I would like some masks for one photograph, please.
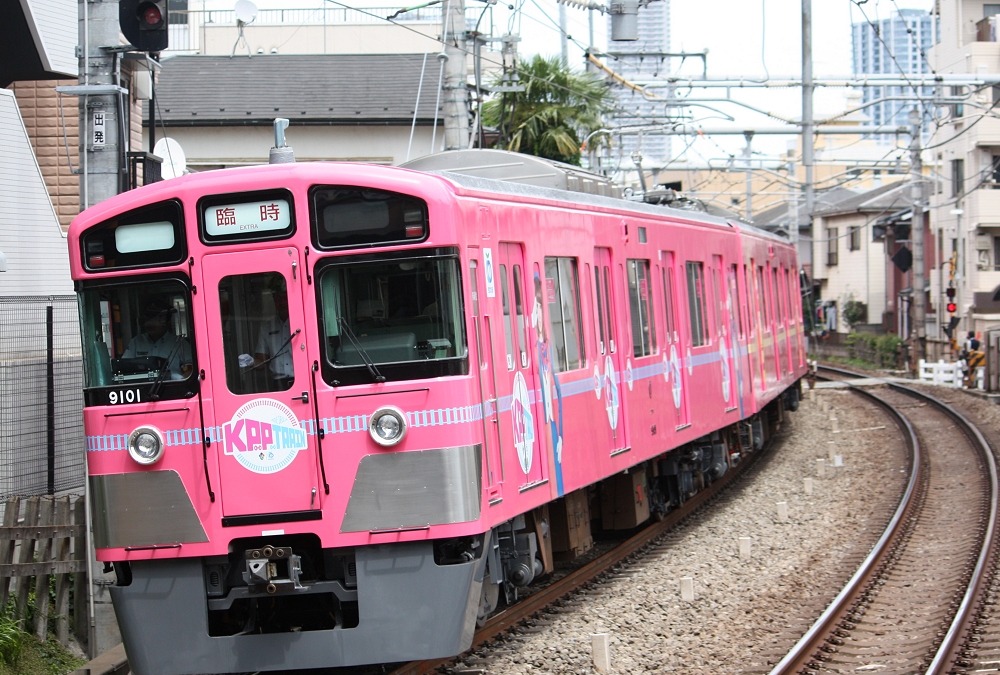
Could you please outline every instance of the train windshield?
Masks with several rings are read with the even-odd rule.
[[[96,400],[88,393],[88,404],[124,403],[173,398],[184,398],[194,394],[194,360],[189,291],[181,280],[150,277],[139,281],[85,287],[79,295],[84,351],[84,380],[88,390],[100,389],[103,393]]]
[[[457,253],[432,257],[380,259],[339,259],[319,272],[319,301],[325,348],[325,373],[332,384],[407,379],[466,372],[467,350],[460,296]]]

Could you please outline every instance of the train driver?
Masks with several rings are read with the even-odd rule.
[[[172,325],[172,316],[175,310],[165,298],[153,298],[146,303],[140,315],[142,332],[135,335],[123,353],[121,358],[136,358],[153,357],[163,359],[170,379],[176,380],[185,379],[190,375],[193,369],[192,349],[186,339],[175,334]]]

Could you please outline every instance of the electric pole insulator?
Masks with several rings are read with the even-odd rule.
[[[140,51],[153,53],[165,50],[168,45],[168,17],[167,0],[119,0],[119,20],[121,31],[129,42]]]

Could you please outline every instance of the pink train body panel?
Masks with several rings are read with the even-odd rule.
[[[460,176],[386,167],[333,163],[266,166],[189,175],[122,194],[79,215],[69,231],[72,271],[80,292],[87,376],[84,420],[98,559],[114,564],[119,580],[112,594],[134,672],[215,672],[351,665],[453,654],[466,648],[477,613],[490,605],[490,584],[508,595],[521,579],[551,568],[551,543],[537,540],[549,507],[636,467],[675,467],[670,453],[749,424],[796,389],[806,367],[798,272],[793,247],[748,226],[696,213]],[[190,652],[157,646],[157,626],[181,635]],[[129,345],[158,320],[167,322],[168,338],[145,337],[145,353]],[[387,646],[385,630],[404,636]],[[660,494],[651,474],[644,489]]]

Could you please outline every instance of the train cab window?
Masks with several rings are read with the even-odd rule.
[[[428,234],[428,211],[426,203],[420,199],[391,191],[349,186],[317,186],[310,191],[310,207],[315,245],[320,250],[363,245],[385,245],[420,242],[426,239]]]
[[[626,264],[633,349],[633,356],[640,357],[652,354],[655,350],[656,342],[655,325],[652,312],[652,291],[650,283],[650,265],[648,260],[637,260],[629,259]]]
[[[84,269],[91,272],[123,268],[137,268],[178,264],[186,258],[187,250],[180,203],[171,200],[125,213],[108,220],[90,229],[81,236],[82,260]]]
[[[250,394],[288,390],[294,383],[294,370],[292,354],[293,338],[288,315],[289,298],[284,277],[277,271],[225,276],[219,283],[219,297],[222,326],[222,341],[227,385],[230,391],[237,394]]]
[[[708,344],[709,338],[705,304],[706,304],[703,262],[697,261],[687,261],[686,267],[689,315],[692,340],[692,346],[696,347]]]
[[[84,385],[87,405],[138,403],[161,399],[184,398],[194,395],[197,389],[194,354],[189,289],[180,279],[166,279],[161,276],[121,283],[87,286],[79,294],[81,327],[84,337]]]
[[[455,374],[466,369],[467,354],[457,252],[433,249],[389,258],[369,256],[333,259],[318,271],[318,287],[325,360],[324,375],[332,384],[363,383]]]
[[[584,338],[580,325],[580,298],[577,262],[575,258],[549,257],[545,259],[545,279],[544,296],[541,281],[536,278],[536,300],[547,303],[549,315],[549,338],[552,348],[552,362],[557,371],[573,370],[584,366]]]

